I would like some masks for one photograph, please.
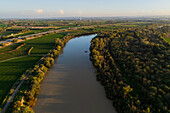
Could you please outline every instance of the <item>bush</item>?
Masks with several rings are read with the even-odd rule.
[[[28,54],[29,56],[34,47],[31,47],[28,52]]]
[[[29,107],[22,107],[21,112],[24,113],[34,113],[33,109]]]
[[[57,46],[56,48],[59,52],[61,50],[61,46]]]
[[[44,62],[44,65],[48,68],[54,63],[54,59],[49,57],[47,57]]]
[[[18,39],[14,39],[15,40],[11,41],[15,43],[18,42]]]
[[[5,46],[7,44],[3,43],[2,42],[1,46]]]
[[[55,39],[56,46],[61,46],[62,48],[64,44],[63,43],[61,39],[57,38],[56,37],[56,41]]]
[[[26,40],[28,38],[24,37],[23,40]]]
[[[45,74],[48,70],[49,69],[42,64],[40,66],[40,68]]]
[[[11,113],[34,113],[33,109],[27,106],[28,107],[21,107],[21,109],[20,110],[16,110]]]
[[[52,53],[54,56],[55,57],[60,53],[56,50],[53,50]]]

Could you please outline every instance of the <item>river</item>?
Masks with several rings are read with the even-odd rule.
[[[104,88],[96,79],[95,69],[89,59],[89,55],[90,51],[89,52],[90,43],[91,39],[97,35],[90,35],[88,36],[83,36],[72,39],[67,43],[62,52],[57,59],[54,64],[49,70],[46,75],[41,85],[41,88],[40,93],[37,98],[39,98],[38,99],[34,108],[35,113],[116,113],[111,101],[107,99],[105,93]],[[84,51],[89,51],[87,52]]]

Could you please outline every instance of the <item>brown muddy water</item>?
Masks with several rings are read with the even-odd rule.
[[[47,73],[45,78],[42,83],[40,93],[38,96],[38,99],[34,108],[35,113],[116,113],[111,101],[107,99],[105,93],[104,88],[96,79],[95,69],[89,59],[89,55],[90,51],[89,51],[90,43],[91,39],[95,37],[97,35],[90,35],[88,36],[83,36],[76,38],[70,40],[65,47],[62,54],[61,53],[55,62],[55,63],[53,67],[49,69]]]

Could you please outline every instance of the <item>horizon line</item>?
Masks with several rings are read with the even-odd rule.
[[[150,18],[155,18],[153,17],[162,18],[160,17],[166,18],[170,18],[170,15],[145,15],[141,16],[70,16],[56,17],[0,17],[0,19],[52,19],[67,18],[81,18],[79,17],[84,18],[143,18],[141,17]]]

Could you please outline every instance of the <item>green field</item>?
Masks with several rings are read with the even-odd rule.
[[[49,29],[42,29],[38,30],[32,30],[29,32],[17,35],[15,37],[23,36],[33,34],[42,32],[49,31]]]
[[[170,42],[170,38],[166,38],[164,39],[168,42]]]
[[[0,24],[0,27],[5,27],[7,25],[5,24]]]
[[[33,67],[33,65],[42,57],[38,56],[26,56],[28,57],[24,57],[16,59],[15,59],[0,63],[0,73],[1,71],[0,76],[0,102],[1,104],[6,95],[9,91],[12,86],[19,77],[28,69],[32,67]]]
[[[27,55],[28,50],[32,47],[34,47],[34,48],[31,53],[32,54],[45,54],[53,47],[55,43],[54,42],[55,38],[60,38],[64,36],[64,34],[49,34],[51,35],[46,35],[41,37],[30,40],[29,40],[22,42],[11,45],[4,48],[0,49],[0,53],[8,51],[13,50],[20,45],[24,43],[25,43],[27,44],[16,51],[13,52],[0,55],[0,61],[15,57],[26,55]]]
[[[0,103],[2,103],[2,101],[6,95],[9,91],[9,90],[19,77],[28,69],[34,66],[39,59],[44,55],[48,53],[50,49],[52,49],[55,43],[55,38],[61,38],[66,34],[61,34],[57,33],[59,34],[52,34],[44,36],[34,39],[12,45],[4,48],[0,49],[0,53],[3,52],[15,49],[18,46],[24,43],[26,43],[27,44],[16,51],[9,53],[0,55],[0,94]],[[29,49],[32,47],[34,47],[35,48],[31,51],[31,55],[30,56],[26,56]],[[25,56],[23,57],[10,60],[3,62],[3,60],[6,60],[12,58],[19,57],[17,56]]]

